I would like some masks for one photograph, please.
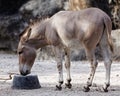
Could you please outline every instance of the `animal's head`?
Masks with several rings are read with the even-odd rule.
[[[25,29],[20,35],[20,39],[18,47],[19,61],[19,70],[22,75],[26,75],[30,73],[32,67],[35,59],[36,57],[36,49],[43,47],[47,45],[48,45],[48,41],[47,41],[45,36],[46,22],[42,21],[38,21],[40,22],[34,22]]]
[[[36,55],[36,51],[34,47],[32,47],[29,43],[28,45],[29,38],[31,34],[31,28],[29,27],[27,27],[22,34],[21,34],[19,43],[18,47],[18,51],[17,49],[19,56],[19,70],[21,75],[25,75],[29,74],[33,65]]]

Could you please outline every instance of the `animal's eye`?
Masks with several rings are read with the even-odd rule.
[[[24,52],[20,51],[18,53],[19,55],[23,53]]]

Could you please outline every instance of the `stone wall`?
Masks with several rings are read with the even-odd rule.
[[[26,26],[28,26],[29,21],[32,19],[40,18],[48,16],[47,17],[53,16],[52,15],[61,10],[63,10],[64,0],[32,0],[0,0],[0,50],[9,50],[16,51],[18,42],[19,40],[19,34],[23,31]]]
[[[112,14],[111,18],[113,23],[113,29],[120,29],[120,0],[109,0],[109,5],[111,14]]]
[[[19,29],[23,29],[24,25],[24,23],[21,16],[18,14],[13,14],[15,15],[4,16],[0,16],[0,50],[9,50],[16,51],[16,50],[18,43],[19,34],[21,30]]]
[[[112,35],[114,43],[114,51],[113,58],[114,60],[118,60],[119,62],[120,58],[120,29],[116,30],[114,30],[112,31]]]

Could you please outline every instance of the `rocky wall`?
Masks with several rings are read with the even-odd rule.
[[[16,51],[18,42],[19,40],[19,34],[23,31],[26,26],[28,26],[29,21],[32,19],[40,18],[45,17],[49,17],[56,13],[57,12],[61,10],[63,10],[63,6],[64,4],[63,0],[31,0],[0,0],[0,50],[9,50]]]

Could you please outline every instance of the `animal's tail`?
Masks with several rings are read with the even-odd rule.
[[[109,42],[110,49],[113,54],[114,50],[113,40],[111,36],[112,24],[110,18],[108,19],[109,18],[104,18],[105,29],[107,33],[107,38],[108,36],[107,40],[108,38],[108,44]],[[109,26],[108,27],[108,25],[109,25]]]

